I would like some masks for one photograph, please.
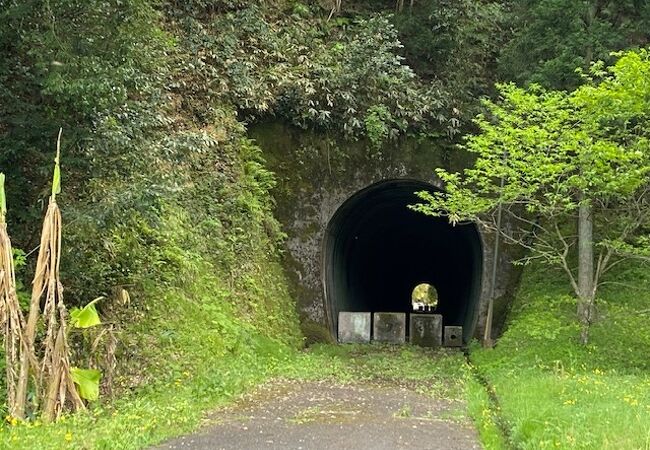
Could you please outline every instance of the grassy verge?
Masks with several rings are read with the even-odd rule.
[[[650,346],[650,334],[647,294],[650,290],[650,271],[630,266],[613,276],[617,283],[605,287],[601,293],[599,321],[593,327],[590,345],[583,347],[576,342],[579,332],[574,320],[575,305],[559,273],[541,270],[527,270],[511,317],[509,327],[494,350],[473,348],[471,353],[473,362],[494,387],[501,406],[500,415],[508,428],[512,447],[528,449],[560,448],[565,449],[650,449],[650,361],[647,357],[647,350]],[[484,442],[487,449],[501,447]]]
[[[228,297],[233,292],[208,279],[194,285],[201,288],[166,292],[147,320],[129,330],[135,337],[129,348],[142,352],[134,360],[147,362],[136,387],[112,404],[92,407],[88,414],[75,415],[55,424],[44,425],[37,422],[0,428],[0,443],[4,448],[75,449],[137,449],[198,428],[205,412],[227,402],[247,388],[273,377],[301,380],[330,380],[343,383],[360,382],[396,384],[456,404],[454,419],[475,421],[484,448],[565,449],[650,449],[650,361],[646,356],[650,335],[643,292],[650,290],[650,273],[633,267],[620,271],[615,278],[627,286],[613,285],[603,290],[599,322],[593,327],[591,344],[584,348],[577,343],[579,331],[574,320],[574,304],[558,273],[528,270],[514,308],[509,327],[495,349],[487,350],[473,346],[470,351],[474,369],[468,365],[463,354],[456,351],[432,351],[409,346],[317,345],[304,352],[295,351],[295,329],[287,341],[268,338],[279,330],[260,329],[237,313],[235,303],[213,300]],[[261,284],[277,285],[273,271],[265,271]],[[278,316],[278,326],[289,321],[281,316],[280,302],[268,312]],[[491,398],[481,380],[489,382],[499,402]]]
[[[118,399],[90,405],[88,412],[67,417],[55,424],[44,424],[37,420],[0,426],[0,448],[21,449],[138,449],[193,429],[199,425],[204,412],[225,402],[245,389],[277,374],[297,356],[300,338],[297,319],[278,262],[270,261],[248,269],[240,284],[224,282],[209,265],[197,258],[195,267],[182,278],[188,281],[183,285],[162,288],[156,284],[146,285],[147,302],[129,306],[121,319],[119,360],[123,366],[117,381]],[[256,279],[254,285],[250,286],[250,278]]]
[[[159,442],[165,438],[184,433],[197,427],[205,410],[219,405],[247,387],[260,382],[274,373],[273,367],[278,357],[243,358],[238,357],[222,358],[214,368],[206,372],[189,376],[181,381],[152,387],[149,392],[143,392],[115,403],[109,407],[97,407],[85,414],[78,414],[54,424],[29,423],[1,429],[3,448],[46,449],[135,449]]]
[[[448,401],[454,406],[453,419],[467,420],[465,400],[473,389],[471,376],[463,354],[457,351],[434,351],[408,346],[351,345],[347,346],[317,345],[304,352],[298,352],[288,345],[259,336],[249,335],[246,342],[249,351],[224,352],[214,351],[220,347],[218,336],[205,343],[204,349],[199,344],[194,356],[201,359],[183,362],[168,360],[169,375],[157,381],[148,382],[133,395],[124,398],[108,407],[96,407],[87,414],[75,415],[55,424],[22,424],[2,429],[2,442],[5,448],[76,449],[136,449],[162,441],[166,438],[188,432],[199,426],[206,411],[222,405],[247,388],[272,377],[299,380],[330,380],[342,383],[356,382],[406,386],[420,393]],[[183,327],[179,326],[174,331],[181,336]],[[474,404],[479,405],[485,399],[479,398]],[[202,338],[210,339],[207,330]]]

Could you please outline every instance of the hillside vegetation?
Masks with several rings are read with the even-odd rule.
[[[648,437],[632,431],[634,426],[647,430],[647,362],[645,358],[647,306],[638,291],[649,289],[647,273],[630,267],[616,273],[615,279],[633,286],[622,290],[612,285],[601,294],[606,303],[587,348],[576,345],[567,287],[550,271],[526,276],[507,330],[496,350],[475,350],[471,360],[495,387],[502,409],[496,411],[459,353],[439,357],[413,348],[380,351],[323,346],[301,356],[303,338],[297,313],[280,260],[285,235],[274,214],[275,175],[267,169],[261,148],[247,136],[249,125],[273,120],[340,142],[360,142],[371,156],[404,137],[433,139],[451,145],[476,128],[470,120],[482,110],[480,96],[497,96],[494,82],[538,83],[548,89],[572,89],[584,81],[573,70],[597,60],[614,61],[611,51],[645,46],[649,41],[650,7],[644,2],[590,1],[581,6],[570,1],[416,1],[395,13],[395,1],[341,1],[339,11],[327,0],[114,0],[0,0],[0,172],[7,174],[7,226],[14,246],[19,301],[27,309],[39,242],[40,225],[48,200],[57,132],[62,127],[62,193],[57,197],[63,214],[62,277],[67,307],[82,307],[94,298],[107,334],[71,331],[72,365],[94,365],[103,372],[100,400],[88,403],[89,413],[69,416],[54,424],[42,424],[34,404],[24,422],[7,414],[6,404],[0,407],[5,423],[0,428],[0,445],[9,448],[140,448],[197,427],[203,413],[271,376],[303,378],[368,376],[362,367],[432,384],[441,380],[477,422],[485,444],[589,448],[648,448]],[[510,431],[504,436],[496,424],[501,420]],[[345,147],[332,154],[345,159]],[[588,406],[597,397],[601,410]]]

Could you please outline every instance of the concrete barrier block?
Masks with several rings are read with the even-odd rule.
[[[371,324],[371,313],[359,312],[339,312],[338,327],[338,343],[366,343],[370,342]]]
[[[462,347],[462,342],[463,330],[462,326],[444,326],[444,347]]]
[[[437,314],[418,314],[412,313],[409,320],[410,336],[410,344],[426,347],[440,347],[442,344],[442,337],[443,333],[442,324],[442,316]]]
[[[406,337],[406,323],[405,314],[403,313],[377,312],[379,313],[374,313],[373,334],[373,340],[379,342],[383,342],[395,344],[401,344],[405,343]]]

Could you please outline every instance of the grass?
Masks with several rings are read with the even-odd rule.
[[[88,413],[71,416],[54,424],[46,425],[36,422],[1,429],[3,448],[48,449],[136,449],[159,442],[163,439],[190,431],[197,427],[205,410],[222,404],[247,387],[259,383],[274,373],[265,366],[271,360],[257,357],[253,363],[236,358],[225,358],[210,374],[201,374],[165,385],[160,384],[148,392],[119,401],[108,408],[97,407]],[[253,366],[260,370],[254,373]]]
[[[408,345],[404,346],[376,345],[321,345],[312,347],[301,354],[299,358],[283,369],[283,376],[290,379],[311,380],[331,380],[342,383],[362,382],[406,386],[418,392],[438,398],[450,400],[460,400],[464,398],[468,379],[470,375],[463,354],[456,350],[442,350],[436,351]]]
[[[118,400],[47,426],[37,422],[0,427],[0,445],[4,448],[74,449],[138,449],[198,428],[206,411],[227,403],[246,389],[273,377],[297,380],[329,380],[337,382],[400,385],[429,396],[457,403],[448,420],[473,419],[485,449],[650,449],[650,360],[646,357],[650,342],[646,299],[642,293],[650,291],[650,271],[629,266],[616,274],[616,282],[601,291],[599,322],[593,326],[590,345],[578,345],[579,330],[574,319],[575,304],[559,273],[540,269],[527,270],[506,330],[494,349],[483,349],[474,344],[470,347],[471,367],[461,352],[449,350],[433,351],[410,346],[362,345],[315,345],[302,352],[296,350],[295,330],[284,340],[272,338],[290,318],[282,316],[281,305],[286,306],[286,293],[273,293],[285,299],[269,307],[269,313],[277,317],[277,329],[257,328],[254,320],[240,319],[234,303],[214,300],[228,297],[233,293],[212,278],[161,294],[160,306],[149,309],[150,319],[136,322],[128,331],[134,336],[124,352],[140,352],[130,356],[143,363],[137,384],[123,386],[124,395]],[[273,271],[266,271],[261,283],[277,286]],[[308,421],[314,419],[308,415],[295,420]],[[493,397],[484,383],[493,388]],[[407,408],[397,414],[408,415]]]
[[[107,407],[96,407],[88,413],[69,416],[56,424],[28,423],[2,428],[0,441],[5,448],[69,449],[137,449],[160,442],[166,438],[194,430],[199,426],[205,412],[226,403],[247,389],[272,377],[299,380],[329,380],[341,383],[364,382],[376,384],[405,385],[421,393],[453,402],[459,402],[459,413],[454,416],[457,421],[464,416],[464,402],[471,377],[462,353],[455,351],[432,351],[409,346],[400,347],[380,345],[317,345],[301,353],[287,345],[257,335],[249,338],[250,352],[202,354],[203,350],[219,348],[213,340],[195,354],[201,354],[201,362],[181,366],[169,360],[169,375],[157,381],[148,382],[135,393],[122,399]],[[297,422],[308,422],[312,417],[297,417]],[[181,335],[184,329],[179,326],[175,331]]]
[[[484,386],[475,378],[470,378],[467,389],[466,400],[468,407],[468,415],[473,420],[479,434],[480,440],[485,449],[502,449],[507,448],[503,430],[501,430],[498,424],[500,417],[500,410],[492,402]]]
[[[122,364],[116,388],[119,392],[118,399],[112,402],[106,400],[101,404],[91,404],[88,412],[70,415],[55,423],[45,424],[37,420],[0,426],[0,448],[15,449],[139,449],[192,430],[200,425],[204,412],[228,401],[246,389],[274,376],[296,358],[300,337],[297,320],[278,262],[265,261],[263,273],[249,273],[256,281],[255,287],[225,284],[209,265],[205,266],[197,259],[194,271],[181,278],[189,280],[185,285],[163,288],[154,283],[145,287],[149,297],[157,301],[129,305],[120,321],[124,327],[120,333],[120,347],[118,359]],[[257,315],[241,313],[241,309],[254,301],[256,308],[267,314],[263,324]]]
[[[650,449],[650,359],[646,356],[650,343],[650,328],[647,324],[649,317],[643,313],[649,303],[645,293],[650,292],[650,270],[631,266],[621,270],[612,277],[617,283],[604,287],[600,294],[600,318],[592,328],[590,345],[582,346],[578,343],[579,330],[575,322],[575,303],[569,295],[561,274],[548,270],[527,270],[507,329],[495,348],[491,350],[472,348],[472,361],[493,386],[500,403],[499,414],[508,430],[509,442],[483,442],[486,448],[503,448],[509,446],[525,449]]]

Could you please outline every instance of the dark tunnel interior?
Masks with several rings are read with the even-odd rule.
[[[463,325],[463,338],[466,343],[472,336],[479,302],[482,266],[482,247],[479,232],[474,224],[453,226],[444,218],[434,218],[411,210],[406,206],[417,202],[416,191],[437,189],[431,185],[413,180],[391,180],[372,185],[349,198],[337,211],[328,226],[324,246],[324,280],[327,311],[333,333],[336,334],[339,311],[367,312],[411,312],[411,295],[414,287],[421,283],[430,283],[438,292],[438,305],[435,312],[443,316],[443,325]]]

